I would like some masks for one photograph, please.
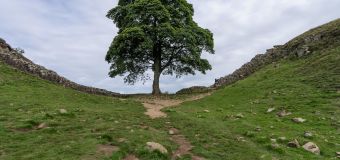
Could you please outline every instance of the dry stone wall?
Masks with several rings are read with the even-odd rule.
[[[215,83],[209,87],[214,88],[220,88],[218,87],[229,85],[246,78],[257,71],[261,69],[265,66],[279,61],[286,58],[301,58],[307,56],[311,54],[315,51],[326,49],[332,46],[340,46],[340,19],[336,20],[322,26],[313,29],[303,34],[283,45],[274,46],[272,49],[268,49],[266,53],[257,55],[249,62],[245,64],[240,68],[235,71],[231,74],[220,78],[215,80]]]
[[[22,71],[36,76],[49,81],[62,85],[62,86],[71,88],[79,91],[88,93],[93,94],[110,96],[119,97],[124,97],[127,95],[123,95],[118,93],[112,92],[102,89],[81,85],[71,81],[59,75],[55,72],[47,69],[42,66],[36,64],[31,61],[18,52],[11,48],[11,46],[6,43],[6,41],[0,38],[0,60],[9,65],[17,69]]]

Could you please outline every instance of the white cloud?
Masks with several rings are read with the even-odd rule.
[[[74,81],[79,83],[124,93],[150,92],[152,82],[148,81],[145,85],[138,83],[134,86],[125,85],[121,77],[113,79],[107,76],[109,66],[104,60],[107,49],[117,31],[113,23],[105,17],[107,11],[115,6],[118,1],[112,0],[103,0],[99,1],[87,0],[70,0],[66,1],[54,0],[0,0],[0,36],[9,42],[12,46],[26,49],[25,55],[35,62],[47,67]],[[207,1],[197,0],[188,0],[195,6],[195,20],[202,26],[211,30],[215,34],[216,55],[203,55],[210,60],[213,70],[206,75],[187,76],[179,79],[167,76],[161,78],[161,89],[173,92],[183,87],[188,87],[194,85],[211,85],[215,79],[230,73],[252,58],[255,54],[262,53],[273,45],[282,44],[301,33],[311,28],[340,17],[340,12],[338,8],[340,1],[336,0],[246,0],[211,0]]]

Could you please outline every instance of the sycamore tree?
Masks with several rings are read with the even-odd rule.
[[[144,81],[149,79],[147,71],[152,70],[154,74],[153,81],[153,89],[152,93],[155,95],[161,94],[159,86],[160,75],[176,75],[177,78],[189,74],[194,75],[196,70],[204,74],[207,70],[211,70],[211,66],[207,60],[200,57],[204,51],[213,54],[214,48],[213,34],[207,29],[201,28],[193,19],[194,11],[193,6],[185,0],[119,0],[118,6],[112,9],[108,12],[107,17],[113,21],[119,29],[118,34],[114,39],[106,55],[106,61],[111,64],[109,75],[110,77],[125,76],[124,81],[129,84],[133,84],[138,80]]]

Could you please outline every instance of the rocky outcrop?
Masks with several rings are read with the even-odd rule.
[[[88,93],[93,94],[110,96],[119,97],[124,97],[127,95],[123,95],[118,93],[112,92],[102,89],[81,85],[71,81],[59,75],[55,72],[47,69],[42,66],[36,64],[31,61],[18,52],[9,45],[6,42],[6,41],[0,38],[0,60],[9,65],[17,69],[22,71],[36,76],[49,81],[62,85],[62,86],[71,88],[79,91]]]
[[[266,53],[257,55],[249,62],[245,64],[240,68],[231,74],[220,78],[215,80],[215,83],[210,87],[215,88],[220,88],[218,87],[229,85],[246,78],[257,71],[261,69],[265,66],[270,64],[275,63],[285,58],[301,58],[309,55],[316,51],[328,48],[332,46],[340,44],[340,19],[336,20],[322,26],[313,29],[299,36],[294,39],[283,45],[274,46],[274,48],[268,49]]]

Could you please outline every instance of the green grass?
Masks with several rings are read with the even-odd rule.
[[[210,159],[270,159],[274,158],[283,159],[335,159],[335,152],[340,151],[340,93],[336,90],[340,90],[340,46],[338,48],[317,53],[310,57],[298,60],[284,60],[279,63],[279,67],[274,67],[274,65],[270,65],[248,78],[235,84],[226,87],[217,91],[211,96],[198,101],[185,103],[168,113],[170,116],[169,120],[186,135],[195,146],[194,151],[197,154]],[[321,154],[318,156],[301,149],[287,148],[287,142],[296,138],[302,145],[309,141],[315,142],[321,149]],[[281,118],[277,117],[276,113],[283,109],[291,112],[294,114]],[[286,137],[287,141],[278,142],[279,147],[272,147],[272,143],[270,139],[276,139],[279,141],[279,137]],[[293,123],[291,119],[297,117],[301,117],[308,120],[304,123],[300,124]],[[315,135],[311,138],[306,138],[303,136],[305,131],[310,131]],[[277,109],[271,113],[266,113],[268,108],[276,107]],[[237,119],[235,116],[240,113],[244,115],[244,118]],[[244,137],[245,142],[239,141],[239,137]],[[256,131],[257,126],[261,128],[261,131]],[[203,111],[209,109],[209,113]]]
[[[169,142],[166,131],[154,129],[143,129],[143,126],[150,126],[150,122],[155,127],[162,125],[157,121],[151,121],[148,117],[143,114],[145,110],[141,104],[129,99],[127,100],[121,100],[114,98],[86,94],[62,87],[26,74],[8,67],[0,61],[0,159],[9,160],[30,159],[69,159],[71,160],[97,156],[99,158],[105,158],[96,154],[96,149],[99,144],[112,144],[120,147],[120,151],[112,156],[112,159],[119,159],[128,154],[134,154],[144,159],[159,159],[165,156],[155,153],[149,153],[145,148],[145,143],[149,141],[161,142],[170,150],[177,146]],[[37,130],[33,128],[42,123],[46,123],[48,128]],[[63,115],[59,113],[59,109],[66,109],[68,113]],[[118,138],[123,138],[127,141],[119,143]]]
[[[118,160],[129,154],[134,154],[142,160],[156,160],[169,159],[171,155],[163,155],[156,152],[150,153],[145,147],[146,142],[153,141],[163,144],[170,153],[176,149],[177,145],[170,141],[167,127],[171,125],[179,129],[195,147],[192,152],[207,159],[215,160],[256,159],[272,160],[273,158],[290,160],[295,159],[301,160],[324,159],[335,159],[335,152],[340,152],[340,47],[324,50],[315,53],[311,56],[296,60],[287,59],[281,61],[277,64],[268,66],[246,79],[216,91],[213,95],[197,101],[185,103],[175,108],[163,109],[169,114],[168,118],[152,120],[143,114],[145,110],[142,105],[134,100],[136,97],[124,100],[110,97],[92,95],[78,92],[40,79],[26,74],[9,67],[0,62],[0,159],[8,160],[55,159],[69,160],[80,159],[107,159]],[[321,149],[321,155],[315,155],[300,148],[287,148],[287,142],[296,138],[302,145],[309,141],[315,142]],[[111,144],[121,149],[110,157],[105,157],[95,152],[99,144]],[[294,114],[281,118],[277,117],[275,113],[284,109]],[[301,124],[294,123],[291,119],[300,116],[308,121]],[[175,99],[183,99],[187,95],[165,95],[165,97]],[[307,139],[303,136],[305,131],[313,132],[313,137]],[[46,123],[49,127],[39,130],[35,128],[42,123]],[[276,138],[278,146],[273,147],[271,140]],[[267,109],[273,107],[277,109],[271,113],[266,113]],[[67,114],[60,114],[59,109],[67,109]],[[244,118],[237,118],[237,114],[243,114]],[[288,139],[279,141],[279,137],[285,137]],[[185,156],[181,159],[191,159]],[[119,139],[126,139],[122,143]],[[142,98],[148,98],[145,94]]]

